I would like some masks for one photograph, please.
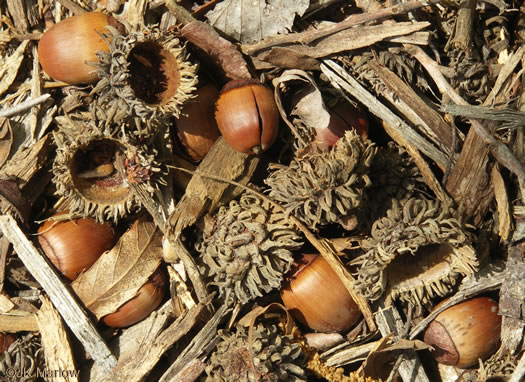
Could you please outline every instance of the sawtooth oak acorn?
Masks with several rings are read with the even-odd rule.
[[[117,24],[116,20],[112,17],[99,12],[90,12],[70,17],[54,25],[43,34],[38,45],[38,52],[40,63],[44,71],[53,79],[70,84],[86,84],[96,82],[99,78],[94,65],[97,61],[96,51],[109,51],[108,43],[102,38],[101,34],[107,31],[106,27]]]
[[[45,254],[61,273],[70,280],[74,280],[78,277],[80,273],[90,268],[103,253],[112,248],[115,240],[115,233],[113,227],[108,222],[98,223],[95,219],[89,218],[84,218],[80,219],[75,219],[59,220],[51,219],[42,224],[38,230],[38,240],[41,247]],[[58,214],[53,217],[57,217],[64,214]]]
[[[220,134],[213,114],[214,104],[220,91],[212,83],[208,83],[197,89],[195,98],[185,103],[182,109],[181,114],[175,121],[175,126],[178,140],[187,154],[195,161],[201,161],[206,155],[215,141],[219,138]]]
[[[125,303],[115,312],[107,315],[102,319],[105,324],[109,326],[118,328],[130,326],[144,319],[158,307],[164,298],[166,292],[167,278],[165,271],[159,268],[138,291],[135,297]]]
[[[257,155],[267,150],[277,138],[279,125],[279,112],[271,90],[255,80],[242,80],[240,81],[231,81],[224,86],[215,105],[215,116],[219,130],[228,144],[237,151]]]
[[[491,355],[497,348],[500,338],[501,318],[498,314],[498,303],[489,297],[477,297],[455,305],[439,313],[426,329],[424,336],[424,342],[434,347],[433,353],[436,360],[441,363],[462,368],[466,368],[474,366],[478,363],[478,359],[484,359]]]
[[[294,271],[287,276],[285,285],[281,290],[281,297],[286,307],[295,318],[312,329],[322,332],[341,332],[351,328],[361,317],[361,313],[357,305],[340,279],[325,259],[321,256],[314,254],[307,254],[301,256],[296,262]]]

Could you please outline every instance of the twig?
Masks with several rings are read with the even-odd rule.
[[[79,15],[87,12],[86,10],[73,1],[71,0],[57,0],[57,1],[69,10],[75,15]]]
[[[511,172],[517,176],[522,197],[525,203],[525,172],[519,160],[514,156],[509,148],[503,143],[495,139],[485,128],[481,123],[474,119],[470,119],[471,125],[480,138],[486,143],[493,157]],[[426,54],[420,47],[414,45],[406,44],[404,46],[408,53],[418,60],[423,65],[438,87],[441,93],[449,97],[455,104],[468,106],[468,104],[454,89],[447,81],[439,69],[439,65]]]
[[[176,17],[177,22],[183,24],[181,25],[186,25],[196,20],[189,11],[188,11],[183,7],[177,4],[175,0],[166,0],[165,5],[168,9],[171,14]]]
[[[521,358],[516,367],[509,381],[510,382],[519,382],[524,380],[522,379],[525,375],[525,353],[523,354],[522,354]]]
[[[470,56],[473,44],[472,38],[473,32],[473,25],[475,18],[475,11],[477,0],[462,0],[459,6],[458,15],[456,21],[454,37],[446,44],[445,50],[448,50],[450,45],[454,49],[460,49]]]
[[[246,54],[251,55],[278,45],[285,45],[290,43],[309,44],[321,38],[328,36],[357,25],[379,20],[412,11],[422,7],[439,3],[441,0],[426,0],[421,1],[411,1],[373,12],[352,15],[343,21],[329,27],[318,30],[314,30],[298,33],[293,33],[286,35],[281,35],[274,37],[268,37],[262,41],[251,45],[243,45],[242,49]]]
[[[51,95],[48,93],[43,95],[36,98],[25,101],[14,106],[0,111],[0,118],[7,118],[27,110],[37,105],[42,103],[48,99]]]

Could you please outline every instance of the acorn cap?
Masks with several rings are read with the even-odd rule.
[[[347,216],[355,213],[360,206],[363,199],[364,190],[370,186],[369,169],[377,149],[370,140],[364,140],[353,130],[349,130],[336,144],[331,150],[318,153],[308,153],[291,161],[290,166],[274,165],[269,168],[273,170],[264,182],[271,188],[269,196],[283,206],[289,215],[293,215],[311,228],[316,229],[317,225],[325,225],[331,223],[343,223]]]
[[[19,337],[0,358],[0,369],[3,382],[19,382],[22,380],[27,381],[32,380],[36,380],[38,370],[42,371],[45,367],[45,361],[44,354],[41,343],[40,336],[31,333]],[[10,369],[17,372],[10,374],[5,372]],[[24,379],[21,379],[21,373],[24,373]]]
[[[286,219],[284,213],[275,210],[265,201],[253,194],[246,192],[240,196],[240,201],[231,201],[227,207],[221,207],[217,212],[211,232],[203,233],[196,247],[201,256],[198,260],[200,264],[202,272],[208,280],[210,285],[216,285],[219,289],[219,294],[229,303],[230,299],[244,303],[280,287],[285,274],[290,268],[293,262],[292,251],[298,249],[302,244],[301,237],[296,229]]]
[[[294,340],[292,335],[283,335],[280,329],[274,325],[265,325],[259,324],[253,328],[251,343],[249,339],[247,330],[241,326],[237,327],[235,332],[223,333],[215,351],[211,355],[205,370],[207,377],[205,381],[213,382],[246,381],[260,381],[263,375],[267,381],[307,381],[304,369],[305,357],[302,348]]]
[[[360,211],[359,218],[360,223],[366,223],[370,228],[374,221],[385,215],[387,210],[392,207],[392,199],[395,199],[402,205],[410,198],[415,196],[418,190],[425,190],[426,186],[423,178],[419,170],[412,159],[402,147],[393,142],[389,142],[387,146],[379,147],[377,153],[373,159],[369,173],[371,183],[370,187],[366,189],[363,207]]]
[[[125,36],[114,28],[109,28],[110,32],[104,35],[109,45],[109,52],[99,51],[98,75],[101,79],[91,93],[98,94],[92,112],[108,124],[131,119],[136,120],[137,130],[129,133],[137,135],[147,135],[159,129],[165,129],[167,119],[172,116],[178,117],[183,104],[191,98],[196,89],[198,65],[189,61],[185,46],[174,34],[161,31],[158,27],[147,27],[143,25],[138,25]]]
[[[96,218],[98,221],[111,220],[115,221],[141,205],[136,193],[131,191],[130,183],[136,184],[145,194],[153,194],[157,186],[157,177],[160,173],[159,165],[155,160],[154,154],[149,154],[144,146],[137,146],[129,142],[104,134],[92,123],[88,124],[72,119],[61,119],[59,123],[60,128],[52,134],[57,147],[56,157],[53,166],[53,180],[57,189],[57,193],[66,199],[70,213],[76,216]]]
[[[419,197],[410,199],[402,205],[394,198],[392,207],[383,218],[377,220],[373,225],[370,238],[361,243],[367,252],[351,263],[359,266],[356,275],[355,289],[368,299],[375,300],[386,292],[388,299],[400,299],[417,305],[427,303],[432,297],[445,295],[450,292],[459,275],[471,275],[479,268],[476,253],[471,246],[472,235],[466,231],[458,220],[454,218],[450,211],[438,202]]]

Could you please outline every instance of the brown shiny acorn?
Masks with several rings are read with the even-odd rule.
[[[130,326],[144,319],[156,309],[160,304],[165,296],[167,283],[167,276],[163,270],[158,269],[142,287],[138,291],[135,297],[124,304],[115,312],[107,315],[103,318],[103,322],[108,326],[118,328]]]
[[[367,138],[369,125],[367,115],[361,110],[357,108],[342,98],[335,106],[331,108],[329,112],[330,116],[330,120],[329,125],[325,128],[319,128],[315,129],[316,134],[314,142],[318,147],[326,149],[333,146],[344,135],[347,130],[355,129],[358,135],[365,139]]]
[[[300,257],[292,274],[287,277],[287,282],[281,290],[281,297],[286,307],[297,320],[311,328],[323,332],[341,332],[349,329],[361,318],[361,312],[342,282],[325,259],[321,256],[314,254],[307,254]]]
[[[228,144],[237,151],[250,154],[259,154],[267,150],[277,138],[279,125],[279,112],[271,90],[260,83],[252,80],[244,80],[242,81],[231,81],[223,88],[215,105],[215,117],[219,130]]]
[[[498,314],[498,303],[491,298],[483,297],[477,297],[455,305],[441,312],[430,324],[427,328],[424,335],[424,342],[434,347],[433,353],[437,362],[462,368],[467,368],[477,365],[479,358],[484,359],[496,351],[500,338],[501,318]]]
[[[219,91],[215,85],[208,83],[197,90],[195,98],[189,101],[184,105],[179,118],[177,118],[175,123],[177,132],[178,139],[186,151],[194,161],[201,161],[206,155],[215,141],[221,136],[214,116],[214,107]]]
[[[97,62],[96,52],[100,50],[109,51],[108,45],[99,34],[106,32],[106,26],[115,23],[112,17],[99,12],[90,12],[70,17],[54,25],[43,34],[38,45],[38,51],[40,63],[44,71],[55,80],[71,84],[83,84],[94,83],[99,79],[95,71],[97,69],[92,65],[86,64]]]
[[[61,273],[70,280],[74,280],[84,271],[91,267],[100,256],[106,251],[112,248],[115,240],[115,233],[113,227],[108,223],[99,223],[95,220],[90,218],[77,219],[57,221],[49,220],[44,223],[38,230],[38,240],[41,247],[45,254]],[[61,215],[59,214],[53,216],[56,217]]]

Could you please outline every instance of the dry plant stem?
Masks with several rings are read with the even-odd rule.
[[[41,296],[42,305],[37,315],[37,321],[42,340],[46,362],[46,368],[50,370],[63,370],[71,371],[76,370],[74,359],[67,333],[66,328],[58,313],[53,306],[47,297]],[[73,382],[78,381],[78,377],[70,374],[65,380],[69,382]]]
[[[222,305],[213,316],[192,339],[189,345],[185,348],[160,379],[159,382],[180,381],[182,380],[181,376],[194,370],[192,366],[190,369],[186,368],[194,362],[208,355],[206,354],[213,349],[217,338],[218,338],[217,334],[218,326],[229,311],[226,305]],[[195,366],[196,370],[203,364],[198,362]]]
[[[165,0],[165,5],[168,9],[170,13],[176,17],[177,21],[178,22],[184,24],[182,25],[186,25],[196,20],[189,11],[188,11],[183,7],[179,5],[178,5],[176,0]]]
[[[368,301],[354,291],[352,286],[354,279],[338,259],[337,253],[334,249],[330,240],[324,239],[319,239],[301,222],[293,216],[289,216],[289,220],[304,234],[306,238],[320,253],[327,261],[344,284],[352,297],[359,307],[371,331],[377,330]],[[176,170],[190,173],[217,181],[222,183],[226,183],[234,185],[244,190],[255,194],[265,201],[269,203],[275,208],[285,213],[285,209],[265,195],[258,192],[238,182],[207,174],[202,174],[198,170],[194,172],[183,168],[175,168]]]
[[[395,141],[407,150],[412,157],[423,176],[427,184],[441,201],[446,204],[451,204],[451,199],[434,176],[430,168],[419,152],[419,150],[432,159],[441,167],[446,168],[447,160],[443,153],[438,150],[421,136],[417,134],[414,130],[382,104],[342,68],[331,60],[323,60],[321,67],[322,72],[330,79],[333,86],[339,89],[343,89],[347,92],[352,95],[368,108],[370,112],[374,114],[384,121],[384,126],[390,136]]]
[[[415,350],[405,352],[400,358],[403,357],[399,365],[399,373],[404,382],[430,382]],[[392,333],[397,337],[404,329],[404,325],[398,311],[393,306],[389,306],[388,308],[379,309],[375,314],[376,321],[379,329],[382,335],[386,336]]]
[[[40,96],[20,103],[16,105],[5,110],[0,110],[0,118],[7,118],[28,110],[35,106],[40,104],[47,100],[51,95],[48,93]]]
[[[475,131],[489,147],[491,153],[497,161],[517,176],[522,198],[525,202],[525,172],[520,163],[505,144],[496,140],[484,127],[482,124],[475,120],[470,120],[472,127]],[[404,46],[407,51],[423,65],[438,87],[441,93],[447,96],[455,103],[459,105],[468,105],[451,86],[440,72],[438,64],[427,55],[420,47],[406,44]]]
[[[61,314],[64,320],[83,345],[95,362],[99,364],[108,374],[116,363],[116,358],[111,352],[87,315],[67,288],[65,288],[60,278],[44,258],[42,254],[35,248],[18,226],[15,220],[10,216],[0,216],[0,228],[12,244],[16,252],[28,270],[44,289],[57,309]]]
[[[182,261],[184,265],[186,271],[190,279],[195,290],[195,293],[199,301],[203,303],[208,301],[208,294],[206,286],[203,280],[193,257],[186,248],[179,237],[170,239],[170,244],[172,245],[177,255],[178,259]],[[169,262],[168,259],[164,259]]]
[[[262,41],[251,45],[243,45],[242,50],[249,55],[253,55],[260,51],[268,49],[275,46],[291,44],[291,43],[300,44],[309,44],[321,38],[332,35],[354,26],[391,17],[395,15],[403,14],[425,6],[439,3],[442,0],[430,0],[426,1],[412,1],[400,4],[373,12],[352,15],[343,21],[333,26],[317,30],[308,31],[300,33],[293,33],[286,35],[281,35],[268,37]]]
[[[477,0],[462,0],[459,5],[458,15],[456,21],[454,37],[449,42],[445,48],[446,51],[450,45],[454,49],[459,49],[464,51],[468,55],[470,55],[473,44],[472,38],[473,30],[473,26],[475,18],[475,11]]]
[[[366,359],[368,355],[377,345],[376,341],[365,343],[366,344],[350,346],[346,349],[334,352],[330,351],[325,352],[331,354],[326,354],[324,353],[320,355],[321,359],[327,366],[334,367],[339,367]]]
[[[455,294],[441,306],[430,314],[424,319],[414,326],[409,335],[409,339],[413,340],[422,332],[439,313],[451,306],[475,296],[479,294],[499,289],[501,286],[505,278],[504,266],[500,263],[493,263],[488,265],[473,275],[464,279],[463,280],[456,294]]]
[[[200,314],[206,309],[204,304],[198,304],[179,317],[167,328],[158,335],[148,346],[147,351],[140,349],[132,356],[121,359],[117,365],[106,378],[107,381],[122,382],[136,382],[143,381],[165,352],[176,342],[189,332],[197,322]]]

